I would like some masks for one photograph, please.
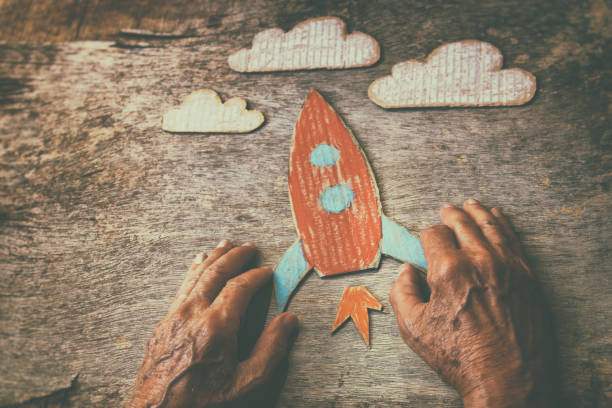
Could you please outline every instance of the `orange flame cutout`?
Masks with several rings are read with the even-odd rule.
[[[338,329],[340,325],[350,317],[352,318],[365,343],[370,347],[369,318],[368,309],[373,309],[381,311],[383,306],[365,287],[362,286],[346,287],[339,304],[337,313],[334,324],[332,329],[332,333]]]

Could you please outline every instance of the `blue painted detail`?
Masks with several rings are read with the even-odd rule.
[[[274,273],[274,282],[277,306],[279,312],[284,311],[291,295],[300,282],[311,268],[308,264],[304,255],[301,241],[298,240],[288,249],[276,267]]]
[[[322,191],[320,198],[320,202],[325,211],[337,214],[349,208],[355,197],[354,192],[348,184],[342,183],[327,188]]]
[[[411,233],[404,227],[391,220],[383,214],[382,217],[382,232],[381,249],[382,253],[403,262],[407,262],[415,265],[424,270],[428,269],[424,253],[419,238]]]
[[[333,166],[338,161],[339,157],[339,152],[337,148],[330,145],[326,143],[322,143],[313,149],[310,155],[310,161],[313,165],[322,167],[325,166]]]

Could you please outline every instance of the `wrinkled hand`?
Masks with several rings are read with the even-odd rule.
[[[428,266],[427,279],[430,295],[427,300],[427,286],[415,268],[404,264],[402,273],[391,290],[390,299],[397,317],[400,333],[405,342],[458,391],[466,407],[542,407],[553,406],[555,375],[555,348],[550,316],[539,287],[527,265],[518,239],[505,217],[496,208],[490,211],[474,200],[467,200],[462,210],[447,204],[441,210],[442,225],[429,228],[420,234]]]
[[[298,322],[296,317],[288,312],[278,315],[263,331],[248,358],[239,362],[238,349],[238,336],[241,320],[253,295],[272,277],[272,269],[267,267],[254,269],[241,273],[256,254],[256,249],[251,243],[235,248],[227,241],[223,241],[208,257],[204,255],[198,258],[191,267],[166,317],[159,323],[147,345],[146,355],[137,379],[129,407],[197,407],[224,406],[248,400],[249,396],[263,387],[269,382],[279,364],[287,354],[291,338],[297,328]]]

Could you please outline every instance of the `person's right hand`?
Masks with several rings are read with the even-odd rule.
[[[427,286],[416,269],[406,264],[391,291],[390,299],[398,321],[400,333],[405,342],[458,391],[466,407],[543,407],[554,406],[556,387],[556,356],[551,317],[538,284],[526,263],[520,243],[506,218],[496,209],[489,211],[475,200],[467,200],[462,210],[448,204],[441,209],[441,217],[444,224],[424,230],[420,235],[428,266],[427,283],[431,292],[427,300]]]

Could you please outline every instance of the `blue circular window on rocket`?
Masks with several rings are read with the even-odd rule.
[[[348,184],[343,183],[325,188],[322,192],[320,198],[320,202],[324,210],[330,213],[337,214],[351,207],[351,204],[355,197],[354,192]]]
[[[314,166],[321,167],[331,166],[335,165],[339,158],[339,151],[337,148],[330,145],[326,143],[321,143],[313,149],[310,155],[310,161]]]

